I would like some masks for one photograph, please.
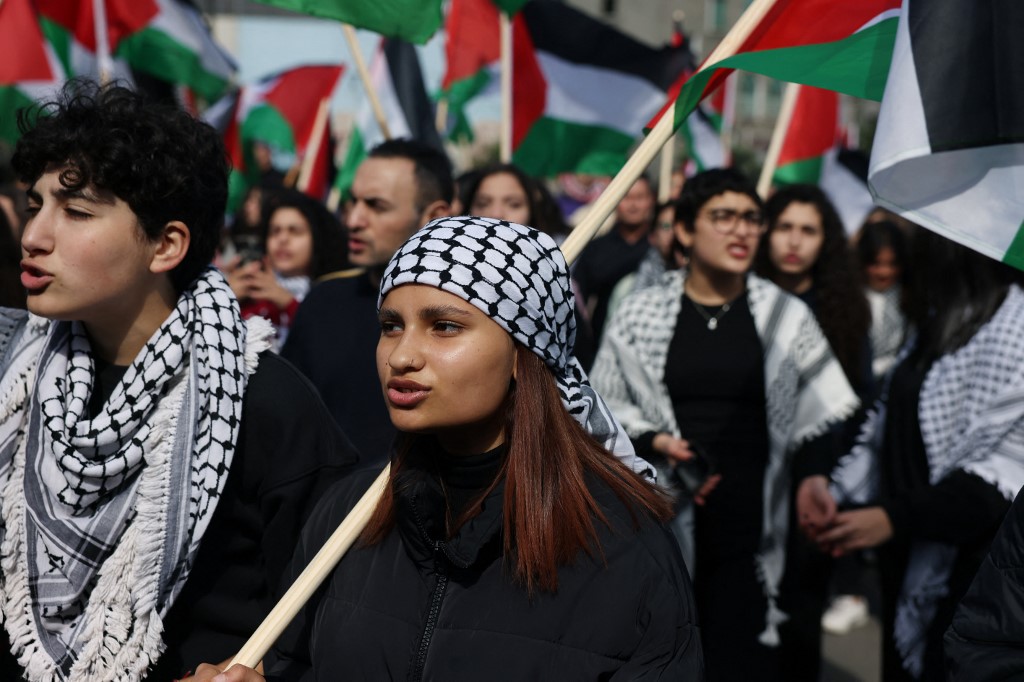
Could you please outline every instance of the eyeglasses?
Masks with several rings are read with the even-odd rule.
[[[704,214],[717,232],[725,236],[733,234],[741,222],[749,228],[759,234],[763,234],[767,228],[767,223],[763,214],[757,211],[740,212],[733,209],[710,209]]]
[[[673,230],[673,223],[669,221],[659,221],[654,225],[658,230],[665,231],[669,231]]]

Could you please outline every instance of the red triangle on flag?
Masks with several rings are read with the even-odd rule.
[[[36,0],[36,5],[40,14],[70,31],[74,39],[88,49],[95,52],[97,47],[95,28],[93,0],[80,0],[73,2],[66,0]],[[159,14],[159,7],[156,0],[103,0],[107,19],[107,29],[111,53],[122,39],[142,29]]]
[[[0,84],[12,84],[24,81],[48,81],[56,78],[50,67],[45,48],[45,43],[36,17],[28,0],[4,0],[0,6]]]

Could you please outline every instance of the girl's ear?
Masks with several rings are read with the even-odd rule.
[[[161,235],[157,240],[150,266],[151,273],[165,273],[169,272],[179,265],[187,253],[190,243],[190,230],[182,221],[170,221],[165,226]]]
[[[682,246],[688,249],[692,248],[694,240],[694,233],[688,230],[682,221],[676,221],[673,226],[673,230],[675,238]]]

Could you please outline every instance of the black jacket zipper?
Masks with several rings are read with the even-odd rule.
[[[433,633],[438,619],[448,580],[446,566],[447,560],[444,555],[441,542],[434,542],[435,566],[438,578],[431,596],[431,605],[421,638],[416,662],[410,674],[410,681],[419,682],[422,678],[426,659]]]

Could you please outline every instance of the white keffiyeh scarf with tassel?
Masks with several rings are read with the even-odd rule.
[[[935,485],[955,470],[964,470],[995,486],[1011,502],[1024,482],[1024,291],[1014,285],[996,314],[963,347],[938,359],[927,373],[919,395],[918,414],[929,467],[929,481]],[[936,614],[939,600],[948,593],[948,583],[959,550],[955,545],[919,540],[913,542],[895,616],[894,638],[904,666],[916,679],[923,669],[927,630]],[[840,504],[868,505],[878,500],[880,468],[877,461],[882,452],[886,415],[884,395],[867,418],[856,446],[839,463],[832,475],[834,496]],[[914,340],[910,341],[897,362],[905,358]]]
[[[87,411],[95,370],[85,329],[78,322],[53,322],[19,311],[0,311],[0,533],[0,607],[13,649],[29,680],[107,680],[140,678],[162,652],[162,620],[185,581],[225,483],[237,440],[245,385],[274,331],[264,319],[250,320],[247,334],[234,297],[220,274],[210,268],[180,297],[173,312],[143,347],[99,413],[89,417]]]

